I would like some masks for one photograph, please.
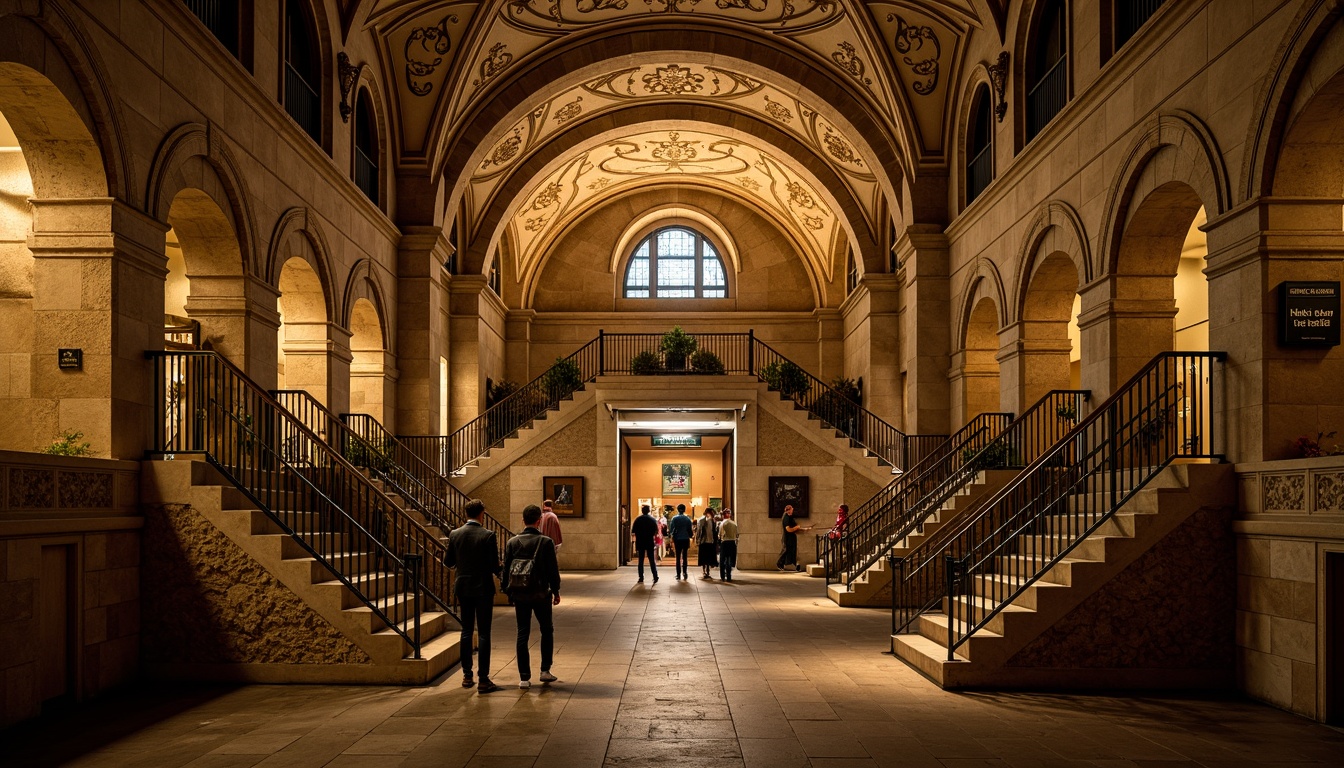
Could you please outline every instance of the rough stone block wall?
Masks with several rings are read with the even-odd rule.
[[[253,664],[370,664],[367,654],[289,590],[281,582],[188,504],[146,505],[145,532],[143,662],[147,665],[168,665],[177,668],[190,665]]]

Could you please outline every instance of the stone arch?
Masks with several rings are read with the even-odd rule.
[[[44,136],[42,154],[64,157],[64,173],[49,173],[41,166],[33,174],[37,198],[114,197],[135,205],[138,201],[133,178],[133,164],[124,141],[117,101],[101,73],[109,71],[79,25],[62,3],[49,2],[38,4],[17,3],[18,11],[0,7],[0,83],[8,93],[0,94],[0,104],[10,102],[12,112],[20,111],[14,105],[26,102],[22,116],[11,115],[17,135]]]
[[[162,143],[152,165],[146,193],[147,212],[160,221],[167,222],[171,205],[183,189],[197,189],[208,195],[221,210],[227,212],[236,235],[244,274],[259,275],[260,269],[256,255],[255,226],[250,204],[251,197],[231,151],[218,133],[201,124],[189,123],[172,130]]]
[[[992,111],[994,90],[985,62],[978,62],[970,69],[957,106],[952,141],[954,147],[952,181],[958,211],[968,207],[967,194],[968,190],[966,170],[970,161],[969,135],[972,128],[970,123],[976,95],[980,88],[986,88]],[[994,127],[997,123],[991,121],[991,142],[997,132]],[[991,153],[997,154],[997,143]]]
[[[361,300],[368,302],[376,312],[381,332],[379,340],[384,349],[391,350],[395,334],[387,308],[386,294],[372,260],[365,258],[356,263],[351,270],[347,279],[337,322],[348,328],[352,328],[354,304]]]
[[[339,317],[334,301],[335,295],[329,248],[319,223],[306,207],[294,207],[282,214],[274,229],[270,242],[264,275],[266,283],[279,287],[281,269],[290,258],[299,257],[306,260],[320,281],[325,299],[324,309],[326,318]]]
[[[1301,8],[1287,27],[1288,31],[1279,43],[1277,55],[1262,80],[1260,89],[1254,103],[1260,107],[1248,126],[1239,189],[1245,201],[1271,194],[1279,176],[1279,167],[1285,138],[1309,102],[1330,86],[1331,76],[1344,68],[1344,31],[1339,24],[1344,12],[1337,2],[1314,0]]]
[[[1080,301],[1077,290],[1090,278],[1091,270],[1086,238],[1080,219],[1070,205],[1053,200],[1038,209],[1018,254],[1009,325],[1005,333],[1001,362],[1006,380],[1004,401],[1020,413],[1053,389],[1074,388],[1080,375],[1081,355],[1073,340],[1077,333],[1076,318]]]
[[[376,75],[367,64],[361,64],[352,96],[351,105],[357,112],[361,93],[367,94],[377,134],[377,145],[380,153],[377,159],[379,199],[375,205],[387,215],[393,210],[390,198],[396,184],[389,183],[389,171],[393,164],[389,148],[392,144],[392,123],[387,111],[387,104],[381,92]],[[351,154],[353,163],[355,143],[355,123],[358,119],[357,114],[351,117]],[[352,168],[352,180],[354,176]]]
[[[1122,236],[1131,224],[1136,209],[1135,201],[1144,199],[1159,187],[1170,182],[1180,183],[1194,191],[1212,219],[1231,208],[1231,189],[1221,154],[1211,133],[1191,114],[1179,112],[1158,114],[1148,121],[1129,149],[1107,197],[1094,273],[1098,276],[1113,274],[1119,262]]]
[[[1040,254],[1063,253],[1074,263],[1078,285],[1083,285],[1093,280],[1094,268],[1089,241],[1081,218],[1073,207],[1066,202],[1054,200],[1042,204],[1038,209],[1018,250],[1016,259],[1017,269],[1013,284],[1015,294],[1010,317],[1014,319],[1021,318],[1026,289],[1030,282]]]
[[[369,415],[389,429],[394,429],[397,372],[392,340],[395,336],[392,320],[387,310],[386,295],[370,259],[363,259],[350,272],[343,301],[342,323],[350,332],[349,395],[349,412]]]
[[[956,334],[956,348],[952,356],[949,378],[952,386],[953,425],[966,423],[980,413],[999,411],[1001,395],[1000,366],[998,359],[1000,330],[1006,325],[1004,287],[997,268],[990,260],[982,256],[978,259],[961,301]]]

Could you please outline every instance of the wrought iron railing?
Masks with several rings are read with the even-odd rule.
[[[702,374],[687,359],[672,363],[660,349],[663,334],[608,334],[600,331],[598,337],[495,405],[450,436],[400,436],[408,448],[441,474],[450,475],[499,445],[599,375]],[[917,462],[945,439],[947,435],[907,435],[791,361],[749,332],[692,334],[699,349],[714,353],[723,367],[713,373],[752,374],[863,449],[891,467],[901,469]],[[653,367],[645,368],[634,361],[642,355]]]
[[[239,4],[234,0],[183,0],[188,9],[197,17],[218,41],[236,57],[239,53]]]
[[[1115,37],[1114,46],[1117,50],[1125,44],[1147,21],[1161,6],[1165,0],[1114,0],[1114,21]]]
[[[949,478],[965,466],[1009,424],[1013,415],[1005,413],[979,414],[951,437],[945,439],[934,451],[856,510],[849,520],[843,535],[833,539],[825,535],[818,537],[818,559],[825,563],[826,583],[842,582],[847,584],[887,554],[895,544],[921,527],[938,506],[921,502],[944,486],[950,486]],[[951,490],[959,489],[970,478],[965,478]]]
[[[420,657],[420,594],[450,613],[450,574],[443,564],[444,546],[431,531],[410,517],[345,458],[227,360],[212,351],[147,352],[155,366],[155,434],[152,455],[199,454],[339,580],[390,629],[402,637]]]
[[[354,434],[371,445],[378,447],[380,472],[405,497],[409,498],[446,535],[451,527],[463,526],[466,521],[464,510],[470,499],[387,430],[372,416],[365,414],[342,414],[341,419]],[[496,535],[502,561],[504,546],[514,533],[488,510],[477,521]]]
[[[287,61],[284,65],[284,106],[287,112],[310,137],[319,142],[321,141],[321,101],[316,90],[292,64]]]
[[[1028,142],[1042,131],[1047,124],[1063,109],[1068,100],[1068,55],[1063,55],[1047,72],[1042,74],[1040,78],[1027,94],[1027,136]]]
[[[966,201],[968,205],[987,188],[994,178],[993,167],[993,143],[985,145],[967,164],[966,174],[967,182]]]
[[[363,149],[356,147],[354,151],[354,180],[357,186],[375,205],[379,203],[379,187],[378,166],[375,160],[365,153]]]
[[[892,596],[893,634],[909,631],[921,614],[943,603],[948,611],[948,657],[951,661],[957,648],[1107,521],[1130,498],[1175,459],[1222,458],[1214,451],[1218,362],[1225,360],[1225,353],[1172,353],[1159,355],[1018,474],[1016,478],[947,528],[940,529],[905,557],[891,562],[896,574]]]

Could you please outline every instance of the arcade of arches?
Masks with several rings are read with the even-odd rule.
[[[1086,390],[1080,421],[1164,352],[1218,352],[1207,443],[1185,442],[1204,462],[1225,466],[1226,546],[1207,545],[1227,608],[1202,629],[1225,645],[1215,679],[1258,700],[1323,721],[1344,722],[1344,457],[1344,353],[1338,345],[1338,289],[1344,274],[1344,19],[1338,2],[959,0],[601,3],[566,0],[292,0],[0,2],[0,528],[3,637],[41,637],[0,660],[4,725],[37,715],[46,700],[87,697],[149,674],[196,680],[223,663],[271,668],[240,640],[227,660],[182,651],[200,638],[165,628],[174,597],[152,584],[155,567],[189,580],[264,562],[203,528],[160,530],[177,500],[164,490],[177,429],[207,430],[215,407],[248,450],[268,435],[239,404],[178,401],[184,383],[155,373],[164,349],[220,358],[261,393],[301,390],[333,414],[369,415],[391,434],[451,447],[418,454],[440,481],[481,500],[510,529],[549,478],[581,478],[581,511],[565,521],[564,570],[609,570],[625,564],[621,507],[653,493],[631,493],[627,436],[704,430],[726,454],[714,491],[739,513],[741,568],[773,569],[781,534],[769,511],[774,478],[807,479],[812,525],[829,529],[841,502],[856,510],[916,461],[881,453],[859,411],[907,436],[950,436],[982,415],[1021,415],[1053,390]],[[823,382],[855,385],[838,440],[757,380],[761,362],[735,362],[732,336],[718,351],[725,378],[602,375],[529,430],[487,411],[597,338],[603,375],[631,373],[618,341],[679,327],[694,335],[737,334]],[[1300,280],[1335,289],[1326,342],[1295,345],[1280,337],[1282,284]],[[461,458],[456,441],[474,433],[508,443]],[[171,563],[151,550],[167,537],[187,543]],[[1189,393],[1169,411],[1185,419],[1198,405]],[[274,462],[297,462],[289,444],[274,446]],[[799,549],[805,565],[817,560],[809,535]],[[654,467],[658,448],[640,446],[640,460]]]

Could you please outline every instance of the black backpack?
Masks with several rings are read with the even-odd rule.
[[[535,559],[546,536],[538,536],[531,558],[515,558],[510,563],[507,592],[515,601],[524,600],[536,600],[544,598],[548,589],[542,584],[539,575],[535,571]]]

